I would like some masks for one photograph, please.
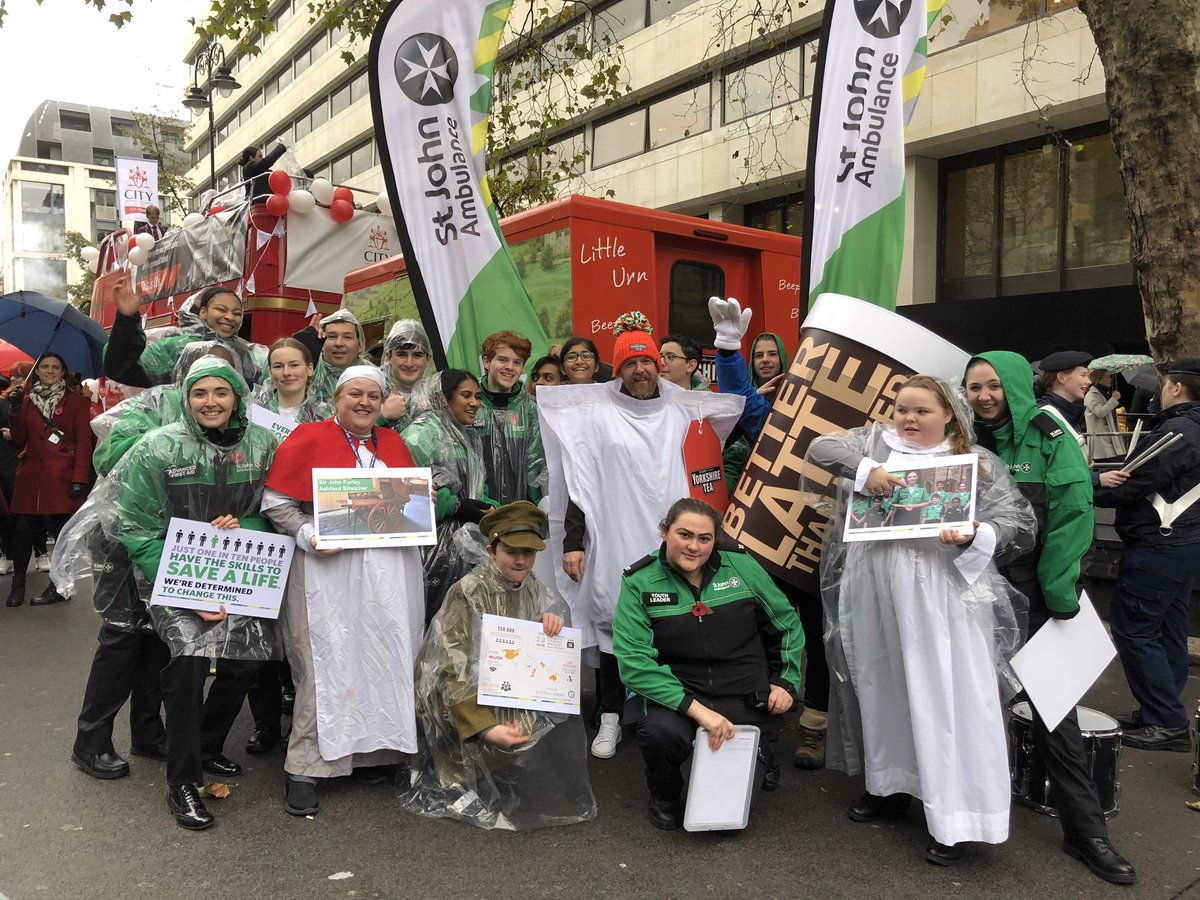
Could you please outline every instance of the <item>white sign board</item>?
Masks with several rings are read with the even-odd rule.
[[[484,614],[482,618],[482,637],[480,649],[477,701],[480,705],[579,715],[581,687],[580,677],[582,634],[578,628],[565,627],[554,637],[546,635],[540,622]]]
[[[172,517],[167,530],[166,541],[150,601],[151,605],[156,605],[215,612],[223,605],[228,613],[273,619],[278,618],[295,543],[293,537],[246,529],[219,529],[208,523]]]

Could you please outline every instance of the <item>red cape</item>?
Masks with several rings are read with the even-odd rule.
[[[355,453],[347,439],[344,431],[334,418],[319,422],[298,425],[278,447],[267,477],[266,486],[297,500],[312,502],[312,468],[354,468],[358,464]],[[372,430],[377,442],[378,461],[384,466],[394,468],[415,467],[416,463],[403,440],[394,430],[376,427]]]

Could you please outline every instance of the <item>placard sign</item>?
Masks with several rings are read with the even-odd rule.
[[[889,422],[900,386],[917,371],[959,381],[969,355],[914,322],[876,306],[842,295],[824,294],[814,304],[800,331],[801,343],[726,510],[723,527],[728,535],[742,543],[767,570],[813,595],[819,595],[819,559],[828,518],[804,503],[800,490],[801,476],[827,489],[834,476],[819,467],[807,465],[804,458],[813,437],[878,421]]]
[[[150,600],[151,605],[217,612],[223,605],[228,613],[278,619],[295,542],[290,536],[239,528],[219,529],[205,522],[172,517],[167,530],[166,543]]]

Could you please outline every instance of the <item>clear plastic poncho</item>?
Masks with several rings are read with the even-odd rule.
[[[333,409],[333,398],[337,382],[346,367],[339,367],[329,364],[322,353],[316,363],[313,375],[308,384],[307,398],[319,404],[326,404],[329,408]],[[360,348],[360,357],[348,365],[368,364],[368,360],[363,355],[366,343],[364,330],[355,316],[348,309],[340,309],[320,321],[322,326],[347,322],[355,325]]]
[[[445,395],[439,388],[430,395],[431,408],[403,432],[402,437],[412,454],[417,465],[431,467],[435,490],[439,493],[436,544],[421,548],[426,580],[427,619],[440,608],[448,587],[468,572],[472,563],[465,563],[454,550],[454,536],[461,530],[472,532],[471,539],[483,543],[478,527],[453,515],[442,513],[444,491],[459,501],[469,498],[482,499],[486,496],[486,470],[480,437],[473,429],[459,424],[450,411]]]
[[[838,723],[831,722],[826,764],[853,774],[863,769],[863,718],[873,728],[886,728],[860,695],[875,695],[898,683],[902,694],[915,665],[938,681],[964,691],[968,681],[995,698],[997,673],[1001,673],[1001,692],[1012,695],[1018,683],[1007,662],[1021,643],[1028,602],[996,570],[996,561],[1027,551],[1035,541],[1037,520],[1000,459],[980,446],[971,446],[979,458],[976,519],[992,528],[997,539],[990,560],[975,558],[973,568],[966,558],[973,548],[943,544],[936,538],[926,538],[846,543],[842,537],[860,463],[866,458],[901,469],[921,458],[952,455],[948,441],[932,448],[917,448],[904,441],[890,425],[878,424],[815,438],[809,446],[801,489],[807,503],[830,516],[821,553],[820,577],[825,616],[825,640]],[[910,685],[911,692],[898,704],[893,697],[891,714],[904,720],[924,704],[919,689]],[[971,416],[964,399],[946,385],[955,400],[956,417],[972,441]],[[819,469],[833,476],[826,481]]]
[[[405,389],[396,378],[387,357],[388,352],[406,346],[419,346],[432,358],[431,346],[423,326],[415,319],[399,319],[392,325],[384,345],[384,358],[379,368],[385,379],[389,389],[394,389],[407,398],[406,414],[392,424],[393,429],[400,433],[430,408],[433,393],[439,390],[439,383],[432,362],[427,366],[425,375],[409,390]]]
[[[263,371],[259,361],[266,358],[267,348],[248,342],[236,335],[223,339],[193,310],[200,296],[198,291],[181,305],[178,312],[178,326],[155,329],[146,332],[147,344],[137,361],[154,384],[162,384],[180,380],[179,363],[184,349],[194,342],[218,343],[229,349],[237,360],[237,369],[250,384],[257,384]]]
[[[429,626],[416,666],[417,711],[424,733],[422,752],[415,757],[398,789],[402,805],[411,812],[427,816],[456,819],[482,828],[519,831],[578,823],[594,818],[598,810],[588,777],[586,740],[581,717],[478,705],[476,701],[482,616],[488,614],[539,622],[544,613],[556,613],[569,625],[568,606],[531,575],[518,587],[505,580],[494,562],[488,558],[450,588],[443,606]],[[518,722],[530,741],[508,750],[489,744],[479,735],[492,724]]]
[[[331,417],[335,413],[332,404],[319,400],[312,395],[311,391],[306,391],[306,397],[296,412],[296,423],[301,424],[322,421]],[[277,387],[269,376],[253,392],[253,402],[275,413],[279,413],[279,397]]]
[[[242,528],[270,531],[260,511],[266,473],[278,441],[265,429],[248,427],[246,398],[249,390],[244,380],[223,360],[206,356],[191,367],[185,381],[185,391],[203,377],[220,377],[232,385],[237,396],[237,405],[227,428],[219,434],[202,428],[190,414],[179,422],[151,431],[128,453],[121,469],[117,536],[136,565],[139,594],[148,600],[164,548],[167,524],[172,516],[208,522],[226,514],[237,517]],[[248,660],[281,659],[281,647],[274,620],[232,614],[219,623],[204,622],[193,610],[152,605],[149,612],[156,630],[175,656],[189,655]]]

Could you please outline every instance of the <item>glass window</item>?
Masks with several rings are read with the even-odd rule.
[[[368,141],[353,150],[351,156],[351,165],[352,173],[356,176],[360,175],[374,166],[374,145],[373,141]]]
[[[249,109],[249,115],[252,117],[262,111],[264,101],[262,92],[258,91],[251,99]]]
[[[649,24],[654,24],[668,17],[676,12],[693,4],[697,0],[649,0]]]
[[[710,297],[725,297],[725,276],[723,270],[715,264],[686,260],[678,260],[671,265],[670,276],[669,317],[671,333],[682,334],[694,339],[703,347],[712,345],[712,323],[707,304]]]
[[[727,73],[724,79],[724,94],[723,121],[728,124],[775,107],[798,101],[801,95],[802,71],[802,47],[793,47]]]
[[[801,48],[802,82],[802,97],[811,98],[814,92],[819,49],[819,39],[813,38],[802,43]]]
[[[1126,264],[1131,260],[1130,227],[1118,162],[1109,133],[1072,142],[1068,163],[1066,219],[1066,263],[1067,267]]]
[[[353,174],[351,154],[348,153],[334,159],[331,167],[332,175],[332,180],[334,184],[342,184],[350,180]]]
[[[24,258],[21,262],[23,280],[22,289],[39,292],[56,299],[66,299],[66,260],[46,259]]]
[[[545,175],[553,181],[560,181],[568,178],[581,176],[585,169],[585,144],[583,132],[579,131],[565,138],[554,141],[548,145],[543,163]]]
[[[38,158],[56,160],[62,160],[62,146],[60,142],[46,141],[36,141],[36,154]]]
[[[309,68],[313,61],[308,47],[297,55],[293,61],[293,72],[295,77],[299,77]]]
[[[357,102],[361,98],[369,96],[369,78],[367,72],[364,70],[356,76],[350,84],[351,96],[351,103]]]
[[[581,19],[574,24],[551,37],[549,41],[549,54],[551,65],[566,64],[571,60],[578,58],[588,50],[587,39],[587,28],[586,21]]]
[[[593,168],[603,166],[645,152],[646,108],[640,108],[601,123],[595,126],[593,133],[592,158]]]
[[[264,104],[268,103],[276,97],[278,93],[278,82],[275,78],[264,83],[262,95],[264,100]]]
[[[112,149],[94,147],[92,152],[93,156],[92,162],[94,165],[107,166],[114,166],[114,155]]]
[[[619,43],[624,39],[646,27],[646,0],[618,0],[593,14],[593,48],[602,49]]]
[[[289,67],[282,69],[276,78],[276,81],[278,85],[278,90],[281,91],[291,83],[293,79],[292,69]]]
[[[711,125],[711,87],[709,82],[704,82],[688,90],[654,103],[649,108],[649,145],[651,150],[696,134],[708,131]]]
[[[24,162],[20,164],[20,168],[25,171],[36,172],[47,174],[65,175],[69,174],[69,168],[66,166],[61,166],[43,163]],[[89,177],[106,179],[111,181],[112,177],[110,173],[105,173],[89,170]]]
[[[744,221],[747,226],[784,234],[800,235],[803,228],[803,195],[797,193],[749,204],[745,206]]]
[[[91,218],[100,221],[116,221],[116,192],[102,189],[91,189]]]
[[[310,115],[306,114],[296,120],[294,126],[294,140],[298,142],[308,135],[312,131]]]
[[[333,92],[331,99],[331,113],[334,117],[349,107],[351,100],[351,86],[348,84]]]
[[[944,277],[949,278],[975,277],[993,274],[994,242],[995,164],[988,164],[947,173],[945,186],[944,241]]]
[[[1048,153],[1040,149],[1005,157],[1003,162],[1001,258],[1001,276],[1007,276],[1052,271],[1058,268],[1059,155],[1053,152]]]
[[[315,130],[329,120],[329,104],[327,99],[324,98],[313,106],[310,112],[311,126],[312,130]]]
[[[60,127],[65,130],[87,132],[91,132],[91,121],[89,112],[68,111],[59,109]]]
[[[108,226],[100,225],[96,227],[95,236],[95,243],[98,245],[116,229]]]
[[[968,3],[956,3],[946,10],[953,13],[948,22],[935,24],[931,30],[930,52],[941,51],[965,42],[977,40],[999,31],[1077,6],[1077,0],[974,0]]]
[[[65,193],[62,185],[33,182],[20,182],[20,241],[22,250],[38,252],[56,252],[65,249]]]
[[[133,138],[139,130],[137,124],[134,120],[125,119],[117,117],[110,117],[110,127],[112,135]]]
[[[274,26],[276,31],[282,28],[292,17],[293,11],[291,2],[287,2],[275,15],[272,20]]]

